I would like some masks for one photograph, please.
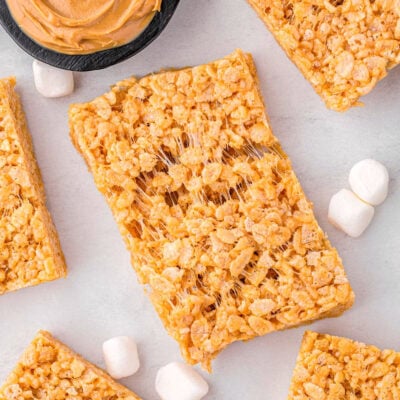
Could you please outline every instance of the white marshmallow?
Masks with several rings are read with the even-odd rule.
[[[350,185],[354,193],[366,202],[372,205],[380,205],[386,198],[388,193],[389,179],[389,175],[386,167],[377,161],[372,159],[365,159],[355,164],[350,171],[349,180]]]
[[[206,381],[190,366],[179,362],[173,362],[163,367],[158,371],[156,379],[155,387],[158,394],[162,400],[200,400],[208,393],[209,387]]]
[[[136,343],[129,337],[123,336],[112,338],[103,343],[103,355],[108,373],[115,379],[119,379],[130,376],[136,373],[140,366],[140,362]]]
[[[359,237],[365,230],[373,219],[374,213],[374,207],[362,201],[351,191],[346,189],[342,189],[332,197],[330,202],[328,216],[329,221],[335,226],[343,231],[351,237]]]
[[[74,92],[74,79],[72,71],[59,69],[34,59],[33,64],[33,72],[35,85],[38,92],[45,97],[53,98],[58,97],[66,96]]]

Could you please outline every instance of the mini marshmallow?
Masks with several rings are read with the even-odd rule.
[[[380,205],[386,198],[388,193],[389,179],[389,175],[386,167],[377,161],[372,159],[365,159],[355,164],[350,171],[349,180],[350,185],[354,193],[366,202],[372,205]]]
[[[140,366],[140,362],[136,343],[129,337],[123,336],[112,338],[103,343],[103,355],[108,373],[115,379],[121,379],[132,375],[136,373]]]
[[[33,72],[35,85],[38,92],[45,97],[52,98],[66,96],[74,92],[74,79],[72,71],[64,70],[56,68],[34,59],[33,64]]]
[[[155,387],[158,394],[162,400],[200,400],[208,393],[209,387],[206,381],[190,366],[179,362],[173,362],[161,368],[157,373]]]
[[[355,238],[360,236],[365,230],[371,222],[374,215],[374,207],[362,201],[351,191],[346,189],[342,189],[332,197],[329,206],[328,219],[332,224],[343,231],[350,236]]]

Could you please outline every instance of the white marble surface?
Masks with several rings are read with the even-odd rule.
[[[354,307],[339,319],[328,319],[312,324],[311,329],[346,336],[387,348],[400,349],[400,264],[399,159],[400,147],[400,68],[396,69],[365,98],[366,106],[341,114],[329,111],[285,55],[244,0],[182,0],[174,18],[162,36],[136,57],[106,70],[76,75],[77,89],[73,96],[61,99],[46,99],[39,96],[34,89],[31,67],[32,59],[17,47],[4,32],[0,30],[0,76],[16,75],[33,137],[38,161],[45,181],[49,206],[58,230],[69,268],[69,278],[8,294],[0,298],[0,382],[5,378],[30,340],[39,329],[47,329],[91,361],[103,367],[101,344],[107,338],[117,335],[132,335],[139,343],[142,366],[138,374],[122,381],[145,399],[156,399],[154,381],[157,369],[168,362],[180,359],[177,345],[166,333],[131,270],[128,256],[106,203],[95,187],[91,176],[69,140],[67,121],[68,103],[88,100],[104,92],[114,82],[131,74],[141,75],[164,67],[193,65],[213,60],[229,53],[238,46],[253,53],[275,133],[292,159],[296,171],[307,193],[314,203],[319,221],[342,256],[357,297]],[[277,400],[286,398],[291,375],[304,327],[265,336],[246,343],[236,343],[228,347],[215,361],[213,376],[206,376],[212,388],[207,400]],[[385,203],[378,208],[373,223],[360,239],[354,240],[335,230],[327,221],[327,207],[331,195],[346,185],[348,172],[355,162],[368,157],[376,158],[389,168],[391,177],[390,195]]]

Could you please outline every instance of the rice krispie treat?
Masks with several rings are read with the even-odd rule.
[[[47,400],[76,399],[83,400],[140,400],[138,396],[123,386],[116,382],[102,370],[88,362],[51,336],[49,332],[41,331],[26,350],[14,370],[0,389],[0,400],[40,399]]]
[[[313,332],[306,332],[304,336],[291,384],[288,400],[351,400],[355,399],[376,400],[394,400],[400,398],[400,354],[390,350],[379,350],[378,348],[344,338],[326,335]]]
[[[89,103],[72,105],[70,111],[70,126],[72,140],[85,159],[94,176],[97,187],[105,196],[112,210],[131,255],[132,263],[141,281],[149,290],[152,301],[167,330],[179,343],[184,357],[190,364],[200,363],[210,369],[211,360],[228,344],[237,340],[244,340],[327,316],[338,315],[353,304],[353,294],[337,252],[331,246],[314,217],[311,204],[306,198],[287,158],[270,128],[260,93],[251,56],[237,51],[228,57],[206,65],[147,76],[139,80],[132,78],[117,83],[111,91]]]
[[[66,268],[58,237],[45,203],[45,194],[39,170],[34,157],[31,139],[27,127],[21,104],[18,95],[14,92],[15,78],[0,79],[0,294],[66,276]]]
[[[289,57],[293,61],[322,97],[328,107],[337,111],[344,111],[354,105],[359,105],[359,97],[370,92],[379,80],[386,76],[387,71],[400,63],[400,6],[398,0],[292,0],[248,0],[278,41]]]

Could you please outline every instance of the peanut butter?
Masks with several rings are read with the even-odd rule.
[[[15,20],[23,31],[34,40],[43,46],[61,53],[72,54],[85,54],[123,45],[137,37],[146,27],[150,23],[156,12],[160,10],[162,0],[7,0],[8,6]]]

